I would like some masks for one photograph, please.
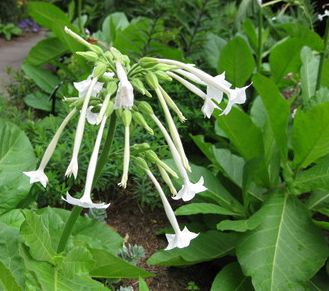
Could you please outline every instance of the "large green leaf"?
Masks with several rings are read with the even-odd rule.
[[[123,12],[116,12],[107,16],[104,20],[102,26],[102,32],[104,35],[105,39],[109,45],[115,41],[117,33],[125,29],[129,24],[129,22],[126,16]]]
[[[0,282],[5,286],[5,290],[23,290],[24,286],[24,264],[22,259],[17,251],[19,244],[19,232],[18,230],[3,223],[0,223]]]
[[[324,103],[316,106],[307,111],[298,110],[295,116],[292,134],[292,145],[294,152],[294,160],[293,162],[295,167],[302,168],[306,167],[313,162],[329,153],[329,103]]]
[[[52,103],[49,97],[50,96],[39,91],[36,92],[31,94],[29,94],[23,98],[25,99],[24,100],[25,104],[35,109],[37,109],[45,111],[50,112],[52,107]]]
[[[234,146],[241,156],[247,160],[258,156],[262,156],[264,152],[264,147],[263,143],[261,130],[253,123],[250,117],[239,108],[235,107],[231,111],[229,115],[225,116],[217,116],[217,124],[225,133],[228,137],[230,141]]]
[[[39,262],[32,259],[27,250],[24,246],[21,246],[19,251],[21,255],[24,259],[25,265],[27,269],[30,273],[28,274],[33,274],[33,285],[29,290],[65,291],[70,291],[74,290],[81,291],[104,291],[109,289],[104,287],[101,283],[94,280],[86,276],[82,276],[76,275],[69,276],[58,268],[53,266],[46,262]]]
[[[325,207],[329,209],[329,195],[328,191],[314,191],[308,198],[305,202],[305,204],[308,209],[315,210]]]
[[[300,53],[301,47],[302,49],[303,44],[302,40],[298,38],[288,38],[281,42],[272,49],[269,59],[271,68],[272,76],[275,83],[282,81],[285,76],[289,73],[295,73],[299,72],[299,68],[301,64]]]
[[[215,34],[211,32],[208,32],[206,40],[204,46],[204,56],[209,66],[210,66],[214,69],[217,69],[220,58],[220,55],[223,48],[226,45],[227,41]]]
[[[103,249],[113,254],[117,254],[121,248],[123,243],[123,240],[119,234],[114,231],[111,227],[104,223],[85,217],[80,216],[78,219],[73,229],[72,234],[72,238],[75,243],[82,241],[92,248]],[[54,241],[53,245],[58,245],[59,237],[58,233],[62,232],[63,225],[69,217],[70,213],[71,212],[63,209],[51,208],[38,209],[38,213],[43,215],[50,218],[48,219],[53,219],[53,222],[50,227],[50,233],[53,241]]]
[[[52,222],[49,217],[39,215],[35,213],[26,211],[24,214],[25,216],[25,220],[21,227],[21,234],[26,245],[29,247],[31,255],[35,260],[44,261],[54,264],[55,262],[54,258],[56,254],[52,244],[52,239],[50,233],[50,226]]]
[[[0,119],[0,198],[0,214],[16,207],[20,201],[24,199],[29,192],[30,186],[28,178],[24,176],[23,171],[26,171],[34,169],[36,161],[32,146],[24,132],[20,130],[17,126],[7,121]]]
[[[175,212],[176,215],[185,215],[204,214],[208,214],[229,215],[235,215],[235,213],[226,209],[215,204],[209,203],[189,203],[191,204],[184,205],[178,208]]]
[[[299,200],[295,197],[274,193],[264,205],[262,210],[267,213],[263,218],[261,224],[255,229],[246,233],[240,240],[236,248],[236,253],[240,264],[245,275],[252,277],[253,286],[258,290],[294,290],[303,290],[303,284],[312,278],[324,263],[329,253],[328,246],[323,236],[313,223],[307,210]]]
[[[287,159],[288,125],[289,115],[290,111],[288,103],[284,100],[277,87],[273,81],[259,74],[253,78],[253,84],[256,89],[260,95],[268,116],[270,124],[273,134],[278,146],[279,146],[281,155],[283,159]]]
[[[235,234],[229,234],[223,233],[216,231],[209,231],[202,233],[200,233],[198,237],[192,240],[190,246],[185,248],[180,249],[176,248],[168,251],[162,250],[157,252],[150,257],[147,262],[148,264],[155,265],[156,264],[164,266],[175,266],[190,265],[206,261],[225,256],[233,250],[235,246],[236,238]]]
[[[62,10],[53,4],[39,1],[28,2],[28,14],[39,24],[47,28],[52,29],[53,23],[57,22],[58,21],[65,21],[69,23],[71,23],[69,19]]]
[[[243,86],[250,77],[255,67],[255,62],[251,50],[245,40],[240,36],[236,36],[225,45],[221,52],[218,71],[225,71],[227,79],[235,86],[239,87]]]
[[[298,173],[294,182],[294,185],[299,189],[301,193],[317,190],[329,191],[329,156],[327,156],[314,166],[304,171]]]
[[[84,46],[75,39],[74,39],[70,36],[64,31],[65,26],[69,27],[70,29],[77,33],[78,31],[76,27],[70,24],[72,23],[65,21],[58,20],[60,21],[58,21],[54,22],[52,26],[52,30],[56,36],[61,42],[63,46],[64,46],[69,50],[74,53],[74,52],[83,50],[87,49]]]
[[[238,263],[231,263],[224,267],[216,276],[213,282],[211,287],[211,291],[247,291],[251,290],[250,291],[254,290],[252,286],[250,278],[244,276]]]
[[[66,46],[57,38],[51,37],[53,38],[48,38],[40,41],[34,46],[32,48],[29,52],[29,53],[25,59],[25,63],[26,62],[32,65],[37,66],[47,63],[48,63],[54,59],[55,59],[64,54],[67,50]]]
[[[301,70],[300,75],[301,73],[301,79],[302,95],[304,102],[305,102],[315,95],[319,63],[319,56],[316,56],[309,47],[304,47],[301,51],[301,55],[302,63]]]
[[[131,264],[116,256],[106,251],[102,250],[92,249],[91,252],[96,263],[94,268],[90,272],[90,276],[97,278],[131,278],[129,279],[135,278],[144,277],[143,278],[152,276],[152,274]]]
[[[40,67],[30,65],[30,64],[25,63],[22,67],[22,68],[26,75],[32,79],[41,89],[50,94],[59,83],[60,81],[57,76],[51,73],[50,71]]]

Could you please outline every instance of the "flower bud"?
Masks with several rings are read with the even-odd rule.
[[[86,51],[88,52],[76,52],[76,54],[84,58],[88,61],[92,62],[96,62],[98,60],[98,56],[95,52],[91,51]]]
[[[113,95],[117,90],[117,85],[115,81],[111,81],[113,82],[108,82],[107,84],[106,91],[108,95]]]
[[[147,57],[145,57],[141,59],[140,58],[139,63],[140,65],[145,68],[149,68],[154,66],[158,63],[155,58]]]
[[[136,78],[134,78],[131,82],[133,86],[136,90],[142,94],[147,96],[148,97],[152,97],[152,96],[145,87],[143,83],[140,79]]]
[[[106,71],[107,69],[107,65],[103,63],[99,62],[100,63],[97,63],[93,71],[93,76],[98,78],[102,76]]]
[[[114,60],[113,55],[110,51],[106,51],[104,54],[105,57],[108,61],[113,62]]]
[[[154,135],[154,133],[152,129],[147,123],[144,118],[142,114],[138,112],[134,112],[133,114],[133,118],[135,122],[144,128],[149,134]]]
[[[154,114],[153,110],[151,106],[148,102],[144,101],[140,101],[142,102],[139,102],[138,107],[141,112],[148,115],[152,115]]]
[[[122,112],[122,116],[121,117],[123,121],[125,127],[129,127],[132,119],[132,115],[130,110],[126,109]]]
[[[140,152],[140,151],[144,151],[150,149],[150,145],[147,143],[142,143],[140,144],[135,144],[132,146],[130,147],[134,150]]]
[[[167,185],[169,188],[171,193],[175,196],[177,195],[177,191],[172,182],[167,172],[160,166],[158,166],[158,167],[160,174],[164,181]]]
[[[159,85],[158,79],[156,75],[152,72],[148,72],[145,77],[147,82],[148,82],[149,85],[153,88],[157,88]]]
[[[156,153],[152,150],[149,150],[145,152],[146,157],[152,162],[158,165],[158,167],[160,167],[162,168],[167,172],[173,176],[173,177],[178,178],[178,177],[177,173],[173,170],[165,163],[161,160],[159,158]]]
[[[143,158],[139,157],[138,157],[134,159],[134,161],[136,165],[137,166],[143,170],[148,171],[150,170],[146,162]]]
[[[114,103],[111,101],[110,100],[106,110],[106,115],[109,116],[113,113],[114,109]]]
[[[103,51],[99,46],[91,44],[90,43],[88,47],[91,48],[89,49],[95,52],[96,54],[100,56],[101,54],[102,56],[104,52]]]
[[[172,81],[172,78],[169,76],[168,75],[166,72],[160,71],[156,71],[156,73],[155,73],[158,78],[165,81]]]

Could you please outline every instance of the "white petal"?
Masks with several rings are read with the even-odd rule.
[[[86,114],[86,118],[89,124],[94,125],[98,122],[97,121],[99,113],[96,113],[92,112],[93,106],[91,106],[87,109]]]
[[[204,102],[204,104],[201,109],[204,114],[205,117],[210,118],[211,118],[211,116],[215,108],[218,108],[218,106],[214,104],[215,103],[211,101],[210,98],[206,98]]]
[[[172,197],[174,200],[178,200],[181,199],[184,201],[189,201],[193,199],[197,193],[203,192],[204,191],[208,189],[202,184],[204,184],[204,180],[203,177],[201,177],[198,182],[194,184],[189,181],[185,181],[184,184],[181,189],[176,196]]]
[[[79,93],[81,92],[85,92],[87,90],[91,83],[91,77],[90,75],[87,79],[79,82],[74,82],[73,84],[76,89]]]
[[[166,249],[165,247],[165,250],[169,250],[177,247],[178,248],[184,248],[190,245],[191,240],[192,240],[198,236],[199,234],[192,232],[187,229],[187,227],[184,227],[184,228],[180,233],[176,234],[166,234],[166,239],[167,237],[168,245]]]
[[[35,171],[22,172],[30,178],[30,184],[37,183],[35,182],[40,182],[45,189],[46,187],[48,182],[48,178],[45,174],[43,170],[39,169]]]
[[[105,83],[97,82],[96,83],[92,91],[91,95],[92,97],[96,97],[102,89],[103,88],[103,84]]]
[[[133,87],[129,81],[127,80],[128,81],[120,82],[119,85],[115,99],[115,103],[114,108],[116,109],[120,108],[131,109],[134,103],[134,100]]]
[[[81,199],[83,198],[77,199],[73,197],[68,193],[66,194],[66,198],[62,197],[62,200],[66,201],[67,203],[85,208],[90,208],[105,209],[109,207],[110,206],[110,202],[109,204],[101,203],[94,203],[91,201]]]
[[[209,85],[207,85],[207,96],[214,99],[219,103],[222,101],[223,95],[223,91],[213,86]],[[225,73],[223,73],[214,77],[215,81],[222,85],[223,86],[229,88],[231,87],[231,83],[225,80]]]
[[[65,174],[66,177],[70,177],[72,174],[76,180],[77,177],[78,169],[78,162],[76,158],[72,158],[68,167]]]

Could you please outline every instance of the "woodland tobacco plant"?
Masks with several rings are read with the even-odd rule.
[[[168,242],[167,250],[187,247],[198,234],[190,231],[185,227],[181,229],[168,200],[162,188],[148,164],[154,164],[173,195],[173,199],[187,201],[193,199],[196,194],[207,190],[202,175],[196,183],[191,182],[188,174],[191,170],[182,142],[172,116],[171,111],[178,115],[179,119],[184,123],[185,117],[175,103],[163,88],[162,83],[175,79],[204,100],[203,113],[209,119],[215,109],[223,110],[219,107],[225,93],[229,100],[221,115],[227,115],[235,104],[243,104],[246,99],[246,87],[240,88],[231,88],[231,84],[225,80],[225,74],[214,77],[195,67],[193,65],[167,59],[145,58],[140,59],[137,63],[131,64],[128,56],[122,54],[113,47],[105,52],[99,47],[88,42],[68,28],[65,28],[65,32],[89,50],[77,53],[95,66],[86,80],[73,84],[78,92],[78,97],[68,97],[63,100],[70,104],[71,110],[58,129],[46,150],[38,169],[34,171],[24,172],[30,179],[30,183],[40,182],[43,186],[47,187],[48,179],[45,173],[45,168],[55,149],[60,136],[68,122],[76,113],[80,113],[75,135],[72,157],[64,176],[77,178],[79,167],[78,159],[86,122],[99,127],[94,147],[89,163],[84,190],[81,198],[75,198],[68,193],[61,198],[74,206],[71,215],[66,224],[60,240],[57,251],[63,252],[69,236],[82,208],[108,208],[110,204],[103,202],[97,203],[92,201],[92,193],[93,185],[97,180],[104,165],[107,161],[110,147],[112,142],[117,121],[122,121],[124,128],[123,162],[122,177],[119,186],[127,188],[130,161],[134,163],[146,173],[153,183],[159,194],[169,221],[175,234],[166,234]],[[161,132],[168,146],[177,169],[178,174],[162,161],[158,157],[156,153],[152,151],[147,143],[131,145],[130,140],[131,125],[137,125],[143,127],[149,134],[153,134],[153,130],[146,120],[151,119]],[[151,92],[155,92],[165,116],[166,121],[169,131],[155,114],[150,104],[142,99],[136,98],[141,96],[152,97]],[[98,159],[103,134],[108,120],[110,119],[107,136],[102,153]],[[181,177],[183,184],[178,193],[170,177]],[[205,94],[197,85],[206,87]],[[141,94],[136,96],[135,91]]]

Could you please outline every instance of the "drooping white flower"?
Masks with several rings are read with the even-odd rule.
[[[94,208],[103,209],[107,208],[111,204],[99,203],[93,203],[91,199],[91,193],[94,176],[96,168],[98,155],[101,142],[105,125],[107,118],[108,117],[104,116],[99,128],[94,147],[90,160],[88,167],[85,187],[84,191],[83,196],[79,199],[73,197],[68,193],[66,194],[66,198],[62,197],[62,199],[71,204],[79,206],[85,208]]]
[[[120,182],[118,185],[124,188],[126,188],[128,179],[129,166],[130,160],[130,125],[132,118],[132,116],[131,111],[126,109],[123,113],[122,116],[123,121],[125,128],[125,138],[124,153],[123,170],[123,174]]]
[[[92,75],[90,75],[87,79],[79,82],[73,82],[74,86],[79,93],[79,97],[82,98],[83,98],[86,96],[87,92],[91,85],[92,81]],[[99,82],[96,82],[91,92],[91,97],[96,97],[98,93],[102,90],[103,86],[103,83]]]
[[[134,103],[134,98],[133,87],[129,80],[128,81],[127,75],[122,65],[118,60],[116,64],[117,75],[119,79],[119,83],[117,93],[115,99],[115,103],[114,107],[115,109],[122,108],[127,109],[131,109]]]
[[[46,151],[45,152],[41,161],[38,169],[34,171],[23,172],[24,174],[30,178],[30,184],[34,183],[39,182],[46,188],[48,182],[48,178],[45,174],[44,171],[48,163],[54,152],[57,145],[59,139],[64,129],[70,120],[76,112],[76,111],[75,107],[66,117],[61,124],[47,147]]]
[[[196,86],[193,84],[172,72],[167,72],[167,74],[175,79],[183,85],[192,92],[203,99],[204,100],[204,104],[201,109],[204,114],[205,117],[210,118],[215,108],[219,109],[219,108],[216,103],[213,102],[211,96],[213,96],[215,100],[219,103],[221,100],[223,96],[223,92],[216,88],[210,87],[212,86],[207,86],[207,94],[209,91],[210,95],[209,96]]]
[[[188,79],[195,83],[202,85],[208,85],[200,79],[200,78],[189,72],[182,69],[177,69],[173,71]]]
[[[88,106],[94,87],[97,83],[97,78],[95,77],[91,79],[91,81],[90,85],[84,98],[84,102],[81,110],[75,136],[73,151],[71,160],[69,165],[66,171],[65,176],[69,177],[73,175],[75,179],[77,177],[78,169],[78,156],[84,131],[86,116]]]
[[[165,234],[168,242],[168,247],[164,250],[169,250],[175,248],[184,248],[188,246],[192,240],[200,234],[189,231],[186,226],[182,231],[180,228],[178,222],[172,209],[159,183],[150,170],[146,170],[146,172],[158,191],[164,207],[165,212],[170,223],[175,233],[176,234]]]
[[[323,14],[319,14],[318,17],[318,18],[321,22],[324,18],[329,16],[329,10],[326,9]]]
[[[23,172],[24,174],[30,178],[30,184],[31,184],[35,183],[40,182],[45,189],[48,183],[48,178],[44,172],[44,170],[43,169],[39,169],[34,171]]]
[[[245,103],[246,99],[246,89],[251,85],[249,85],[242,88],[238,88],[232,89],[229,90],[228,98],[228,102],[226,107],[222,113],[220,114],[224,115],[227,115],[230,111],[232,108],[234,104],[241,104]]]
[[[177,199],[181,199],[184,201],[188,201],[192,199],[197,193],[205,191],[207,188],[203,186],[203,177],[201,177],[198,183],[194,184],[190,182],[187,172],[183,165],[178,152],[175,146],[175,145],[166,129],[162,124],[160,120],[153,114],[152,113],[151,117],[157,125],[165,138],[166,141],[168,145],[173,158],[179,172],[183,180],[183,184],[182,188],[177,195],[179,195]]]
[[[183,201],[187,201],[192,200],[197,193],[204,191],[208,189],[204,186],[204,179],[205,178],[201,177],[198,182],[194,184],[189,181],[184,182],[184,184],[181,189],[176,196],[173,196],[173,199],[176,200],[182,199]]]
[[[95,107],[91,106],[89,107],[88,108],[86,112],[86,118],[89,124],[93,125],[97,124],[97,120],[99,115],[99,113],[96,113],[91,110]]]

